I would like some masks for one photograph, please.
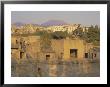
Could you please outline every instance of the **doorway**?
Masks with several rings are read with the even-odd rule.
[[[50,55],[46,55],[46,60],[48,61],[50,59]]]
[[[77,51],[79,50],[75,49],[70,49],[70,57],[75,58],[77,58]]]
[[[88,53],[85,53],[85,58],[88,58]]]
[[[22,59],[23,58],[23,54],[25,53],[21,52],[20,53],[20,59]]]

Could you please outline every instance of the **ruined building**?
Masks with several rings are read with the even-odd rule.
[[[79,39],[80,38],[72,39],[69,38],[57,40],[53,39],[51,41],[51,49],[47,49],[41,50],[40,37],[41,36],[30,36],[24,37],[12,36],[11,43],[12,44],[11,48],[12,58],[14,58],[18,60],[21,59],[26,59],[28,57],[32,58],[33,60],[46,61],[55,61],[59,60],[66,61],[70,61],[78,59],[78,60],[89,59],[95,59],[99,58],[100,52],[100,51],[99,47],[94,47],[91,43],[87,43],[83,40]]]

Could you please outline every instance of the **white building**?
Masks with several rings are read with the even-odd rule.
[[[47,30],[50,31],[54,32],[57,31],[68,31],[66,32],[70,33],[76,29],[77,29],[78,25],[74,24],[69,25],[71,24],[67,25],[63,25],[57,26],[51,26],[47,27]]]
[[[89,27],[82,26],[84,27],[82,27],[83,31],[84,32],[88,32]]]
[[[11,29],[11,33],[14,34],[14,33],[25,34],[34,33],[38,31],[43,31],[43,30],[51,32],[60,31],[68,31],[66,32],[71,33],[78,28],[79,24],[69,24],[65,25],[51,26],[45,27],[37,25],[30,24],[26,24],[20,27],[17,27],[13,25],[12,25]],[[86,31],[87,32],[89,28],[90,27],[80,26],[83,30],[84,33]]]

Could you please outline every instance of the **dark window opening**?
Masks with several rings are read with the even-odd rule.
[[[77,58],[77,49],[70,49],[70,57]]]
[[[24,58],[23,57],[23,52],[20,52],[20,59]]]
[[[85,53],[85,58],[88,58],[88,53]]]
[[[46,60],[49,60],[50,56],[51,55],[46,55]]]
[[[94,57],[96,57],[96,54],[94,54]]]
[[[16,39],[16,44],[18,44],[18,41]]]
[[[92,57],[93,60],[93,53],[91,53]]]

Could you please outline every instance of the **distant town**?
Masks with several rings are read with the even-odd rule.
[[[71,33],[80,26],[82,28],[83,32],[88,30],[88,27],[84,26],[81,26],[81,24],[67,24],[61,21],[56,20],[52,20],[52,21],[47,21],[49,22],[40,25],[36,24],[24,24],[18,23],[12,24],[12,34],[17,33],[21,34],[34,33],[38,31],[46,31],[50,32],[63,31],[68,31],[66,32]],[[50,23],[52,22],[52,24]],[[56,24],[53,24],[54,23]]]
[[[41,25],[35,24],[26,24],[18,23],[12,24],[11,29],[11,48],[12,68],[12,76],[16,77],[17,76],[24,76],[31,77],[29,76],[40,77],[49,77],[53,76],[58,77],[65,76],[69,77],[70,76],[78,76],[76,77],[83,76],[100,76],[100,28],[98,25],[84,26],[80,25],[82,24],[67,24],[66,22],[59,20],[50,20]]]

